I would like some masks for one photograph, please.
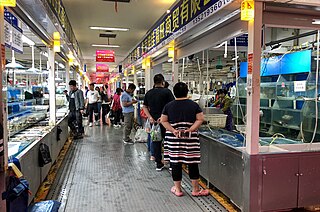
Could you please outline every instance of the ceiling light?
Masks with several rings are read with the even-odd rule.
[[[173,62],[173,58],[170,58],[168,61],[169,63],[172,62]]]
[[[100,30],[115,31],[129,31],[129,29],[127,28],[123,28],[109,27],[101,27],[94,26],[90,27],[90,29],[95,30]]]
[[[25,35],[22,35],[22,39],[23,43],[27,43],[28,45],[33,46],[35,45],[35,41],[34,43],[31,39],[27,38]]]
[[[63,69],[66,67],[61,63],[59,63],[59,67]]]
[[[114,48],[118,48],[121,46],[117,45],[113,45],[101,44],[92,44],[92,47],[99,47]]]
[[[167,14],[168,14],[172,11],[169,10],[167,10]]]

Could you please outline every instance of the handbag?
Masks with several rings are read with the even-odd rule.
[[[151,138],[152,142],[161,142],[162,140],[161,129],[160,124],[156,123],[154,124],[153,124],[150,134],[151,134]]]
[[[42,167],[47,164],[52,162],[52,161],[49,148],[46,144],[42,143],[41,143],[39,147],[39,166]]]

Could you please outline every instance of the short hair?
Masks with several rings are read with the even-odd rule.
[[[165,80],[165,84],[164,87],[167,88],[171,85],[166,81]]]
[[[117,94],[121,94],[122,90],[121,88],[117,88],[116,91]]]
[[[228,94],[228,91],[226,89],[219,89],[217,92],[218,95],[222,94],[226,94],[224,95]]]
[[[173,89],[175,97],[178,98],[188,97],[187,96],[189,91],[188,88],[187,84],[183,82],[179,82],[177,83],[176,83]]]
[[[105,89],[108,89],[108,85],[106,84],[104,85]]]
[[[135,90],[136,88],[136,86],[134,84],[130,83],[128,87],[128,89]]]
[[[154,77],[154,84],[160,84],[164,82],[165,80],[163,75],[161,74],[156,74]]]
[[[89,86],[94,86],[96,84],[94,83],[90,83]]]
[[[70,80],[69,83],[69,85],[76,86],[77,84],[75,80]]]

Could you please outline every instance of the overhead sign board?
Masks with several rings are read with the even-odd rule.
[[[97,50],[96,53],[96,62],[115,62],[115,55],[114,51],[110,50]]]
[[[129,55],[124,62],[125,68],[131,65],[135,62],[141,62],[142,58],[146,57],[151,54],[155,52],[168,44],[173,40],[180,36],[191,29],[204,21],[213,15],[232,2],[234,0],[180,0],[174,7],[170,9],[170,13],[167,14],[160,19],[157,23],[154,28],[149,31],[145,38]]]
[[[11,13],[6,9],[5,8],[4,19],[4,39],[6,47],[10,48],[15,51],[21,53],[23,53],[23,45],[22,36],[23,32],[21,28],[18,25],[18,19]]]
[[[96,64],[96,72],[109,72],[109,66],[106,64]]]

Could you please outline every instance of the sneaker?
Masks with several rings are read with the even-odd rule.
[[[161,164],[157,164],[156,171],[162,171],[163,167],[164,169],[164,165],[162,162]]]
[[[124,143],[127,144],[134,144],[133,140],[131,139],[127,140],[123,140]]]
[[[155,161],[155,157],[153,156],[151,156],[150,159],[150,161]]]
[[[89,125],[89,127],[92,127],[93,125],[94,124],[90,122]]]
[[[99,126],[100,125],[98,121],[96,121],[95,124],[95,126]]]
[[[76,134],[73,138],[76,140],[77,139],[82,139],[83,138],[83,134],[79,133],[80,134]]]
[[[173,168],[169,167],[169,171],[172,171],[172,169]]]

